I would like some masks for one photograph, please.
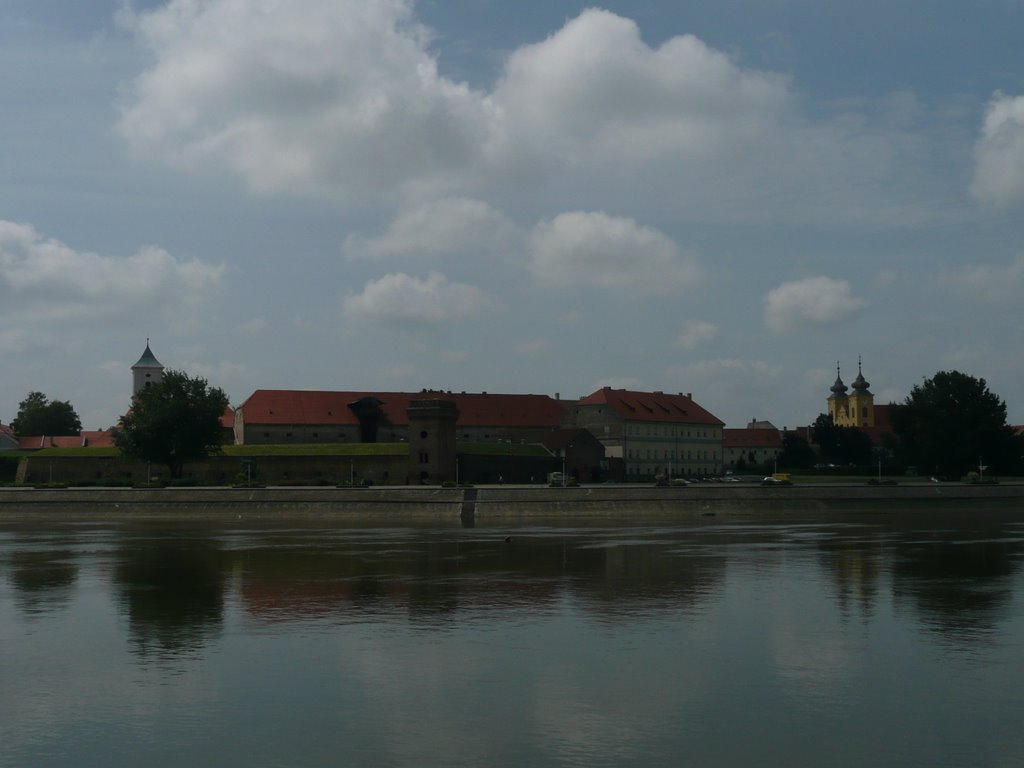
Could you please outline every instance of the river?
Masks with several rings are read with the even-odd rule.
[[[1024,766],[1024,512],[965,509],[816,518],[806,515],[549,521],[390,525],[315,521],[190,521],[0,522],[0,766],[267,766]]]

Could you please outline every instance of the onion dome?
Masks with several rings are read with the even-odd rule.
[[[830,390],[833,394],[833,397],[845,397],[848,390],[848,388],[843,382],[840,375],[838,361],[837,364],[837,378]]]
[[[852,389],[859,394],[870,394],[868,390],[870,384],[864,378],[861,371],[861,362],[858,358],[858,375],[852,385]]]

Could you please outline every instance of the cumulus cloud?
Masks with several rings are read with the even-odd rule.
[[[193,168],[213,161],[224,163],[257,190],[360,198],[370,192],[382,194],[414,182],[427,182],[475,165],[486,142],[490,105],[480,94],[440,76],[434,59],[428,52],[429,33],[414,20],[411,0],[296,0],[249,3],[232,0],[172,0],[159,8],[126,17],[139,39],[153,54],[156,62],[134,81],[121,107],[118,130],[138,151],[157,152],[172,162]]]
[[[969,296],[991,302],[1000,301],[1018,296],[1024,284],[1024,255],[1010,263],[1003,265],[979,264],[968,265],[957,271],[946,271],[939,274],[938,281],[941,286],[961,296]]]
[[[739,69],[727,56],[712,49],[692,35],[673,37],[655,50],[646,45],[635,22],[606,11],[592,9],[567,22],[563,28],[540,43],[523,46],[511,55],[493,97],[505,119],[506,136],[534,154],[560,158],[568,165],[612,160],[675,157],[709,157],[749,142],[785,107],[789,97],[784,77]]]
[[[685,350],[692,350],[703,344],[714,340],[718,336],[719,330],[717,326],[711,323],[699,321],[691,321],[685,324],[678,338],[678,345]]]
[[[51,326],[69,326],[83,322],[112,321],[158,313],[175,315],[193,306],[221,281],[224,268],[195,261],[180,261],[161,248],[147,247],[124,259],[76,250],[54,239],[46,239],[31,226],[0,220],[0,318]]]
[[[367,282],[362,293],[348,296],[343,303],[343,315],[349,320],[411,333],[435,330],[443,326],[468,319],[482,310],[490,299],[485,292],[473,286],[450,282],[443,274],[431,272],[424,280],[404,273],[392,274]]]
[[[782,284],[771,290],[764,298],[766,323],[774,330],[785,331],[811,326],[831,325],[845,321],[856,314],[866,306],[866,301],[851,295],[851,287],[847,281],[823,277],[814,277]]]
[[[560,287],[578,285],[591,285],[629,295],[647,295],[666,294],[692,285],[699,277],[700,271],[695,258],[682,250],[668,237],[656,229],[640,225],[633,219],[614,217],[598,212],[576,212],[561,213],[552,220],[539,223],[530,236],[530,267],[536,280],[545,286]]]
[[[508,218],[482,201],[464,198],[442,198],[416,206],[400,214],[383,233],[369,237],[352,233],[346,239],[342,250],[349,259],[383,260],[413,256],[440,256],[461,254],[478,255],[502,254],[519,247],[520,231]]]
[[[971,192],[979,200],[985,203],[1005,205],[1024,199],[1024,96],[1013,97],[997,92],[989,103],[980,136],[975,147],[975,169]]]
[[[907,184],[892,185],[894,158],[901,158],[900,179],[911,179],[907,164],[919,140],[887,125],[871,126],[861,116],[808,120],[801,116],[786,77],[745,67],[691,35],[674,36],[655,48],[643,42],[637,23],[607,11],[587,9],[544,40],[512,51],[492,89],[475,89],[440,75],[429,32],[417,21],[412,0],[278,0],[263,2],[171,0],[149,11],[125,15],[142,46],[152,54],[152,64],[125,89],[117,130],[140,153],[186,169],[228,168],[254,190],[276,194],[320,196],[371,207],[439,196],[474,196],[490,190],[532,202],[538,190],[572,190],[585,208],[633,203],[632,213],[652,209],[728,219],[781,215],[784,210],[814,220],[841,217],[864,222],[869,214],[903,224],[917,219],[910,203],[893,199]],[[353,252],[386,253],[401,242],[401,231],[378,242],[351,241]]]

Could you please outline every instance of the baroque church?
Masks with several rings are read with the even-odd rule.
[[[831,393],[827,400],[828,412],[836,426],[870,428],[878,427],[873,394],[869,390],[870,384],[864,378],[861,368],[861,359],[858,357],[858,375],[850,387],[846,386],[841,378],[839,362],[837,360],[837,379],[830,389]]]

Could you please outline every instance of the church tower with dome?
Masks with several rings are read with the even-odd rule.
[[[876,426],[875,421],[874,395],[869,391],[870,384],[863,378],[861,360],[858,357],[858,375],[849,389],[842,381],[837,361],[837,379],[830,389],[831,393],[827,401],[828,412],[837,426],[870,427]]]

